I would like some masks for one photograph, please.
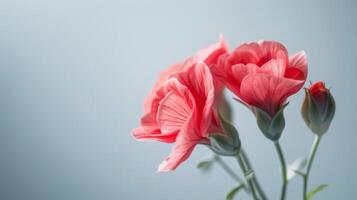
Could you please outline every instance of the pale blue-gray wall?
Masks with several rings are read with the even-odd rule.
[[[206,176],[195,169],[195,165],[199,159],[210,152],[202,146],[198,147],[189,160],[173,173],[160,174],[156,172],[157,166],[170,150],[170,145],[158,143],[138,143],[128,134],[138,123],[142,110],[142,102],[155,80],[159,71],[218,40],[219,34],[223,32],[232,49],[241,42],[263,39],[271,39],[283,42],[292,54],[302,49],[307,52],[309,63],[309,79],[314,81],[322,79],[330,86],[337,102],[337,113],[329,132],[323,139],[311,176],[311,186],[323,183],[329,184],[328,188],[315,198],[323,200],[355,199],[357,135],[355,129],[357,122],[356,118],[357,34],[357,2],[352,0],[288,1],[265,1],[211,0],[205,1],[183,0],[176,1],[70,0],[1,0],[0,5],[0,200],[129,200],[136,199],[159,200],[211,200],[224,199],[225,192],[235,183],[220,169],[216,168]],[[274,200],[278,198],[280,181],[278,162],[273,145],[258,131],[252,113],[235,102],[235,120],[245,147],[250,155],[258,176]],[[313,137],[301,120],[299,110],[303,95],[302,92],[290,99],[290,104],[286,112],[287,128],[281,139],[288,160],[308,154]],[[295,179],[290,185],[288,200],[301,200],[301,179]],[[226,160],[238,171],[237,165],[233,159]],[[248,199],[242,194],[239,199]]]

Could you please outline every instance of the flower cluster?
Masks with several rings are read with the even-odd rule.
[[[274,142],[277,148],[283,168],[283,181],[286,181],[286,168],[282,152],[278,142],[285,126],[285,121],[283,113],[289,97],[301,90],[307,80],[308,68],[306,53],[303,51],[290,55],[284,45],[275,41],[262,41],[245,43],[230,51],[222,36],[219,42],[201,50],[187,59],[170,67],[162,72],[144,103],[144,114],[141,120],[141,125],[132,131],[133,136],[138,140],[154,140],[169,143],[175,143],[171,152],[158,167],[161,172],[174,170],[188,158],[197,144],[202,144],[207,146],[219,155],[232,156],[240,155],[241,143],[237,131],[223,111],[225,100],[223,96],[223,89],[227,88],[236,96],[236,100],[240,101],[254,113],[258,125],[264,136]],[[306,95],[302,108],[302,115],[308,127],[319,136],[326,132],[332,120],[335,110],[335,102],[329,91],[321,81],[305,89]],[[251,193],[259,186],[251,186]],[[259,194],[260,199],[264,199],[264,194]],[[285,198],[285,187],[281,197]]]

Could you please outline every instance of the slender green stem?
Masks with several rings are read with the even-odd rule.
[[[243,182],[243,181],[223,160],[218,156],[215,157],[215,158],[217,162],[227,173],[228,174],[236,181],[239,182]]]
[[[242,183],[244,183],[243,179],[238,176],[228,165],[220,156],[216,155],[215,158],[217,162],[227,173],[228,174],[237,182]],[[245,185],[243,189],[248,193],[250,193],[250,192],[249,188]]]
[[[252,178],[253,184],[254,184],[261,199],[262,200],[267,200],[267,198],[264,192],[257,179],[255,173],[254,176]],[[241,151],[242,157],[248,168],[254,170],[252,167],[252,166],[249,160],[247,155],[243,149],[241,149]]]
[[[308,183],[309,175],[311,170],[312,164],[316,154],[319,144],[321,140],[321,136],[316,136],[313,143],[309,158],[307,166],[307,169],[303,180],[304,180],[303,190],[304,200],[307,200],[307,195]]]
[[[242,169],[248,183],[248,185],[252,193],[253,197],[254,200],[258,200],[258,199],[254,185],[252,180],[251,177],[248,177],[252,174],[250,173],[253,173],[251,169],[247,167],[244,161],[242,154],[239,152],[236,156],[238,162],[241,168]],[[254,177],[254,174],[253,175]]]
[[[287,172],[286,163],[283,152],[282,151],[279,141],[275,141],[274,143],[278,154],[281,166],[282,180],[281,196],[280,198],[281,200],[285,200],[286,193],[288,181],[287,180]]]

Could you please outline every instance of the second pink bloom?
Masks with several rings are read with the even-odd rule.
[[[294,94],[302,88],[307,76],[307,61],[305,52],[302,51],[291,56],[289,56],[285,47],[280,43],[272,41],[260,41],[258,42],[246,43],[241,45],[232,52],[221,56],[217,65],[213,66],[213,71],[227,87],[243,101],[247,104],[261,109],[273,117],[290,95]]]

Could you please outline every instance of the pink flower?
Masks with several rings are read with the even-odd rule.
[[[280,43],[272,41],[258,41],[260,42],[244,43],[232,52],[221,56],[219,60],[218,65],[212,66],[212,70],[229,89],[247,104],[261,109],[273,117],[282,106],[289,96],[295,93],[301,89],[307,77],[307,60],[304,50],[289,57],[286,48]]]
[[[212,45],[199,51],[194,55],[190,57],[183,62],[178,63],[171,66],[168,69],[164,70],[160,73],[159,77],[147,98],[144,103],[144,113],[150,114],[152,109],[153,101],[155,97],[158,90],[159,90],[169,77],[182,71],[190,67],[191,67],[197,63],[202,62],[209,66],[217,64],[219,56],[228,52],[228,47],[221,35],[219,42]]]
[[[144,104],[144,115],[141,120],[141,126],[133,130],[133,136],[138,140],[153,140],[171,143],[176,142],[170,154],[159,166],[159,171],[168,171],[176,169],[178,165],[188,158],[197,143],[208,143],[208,131],[216,131],[219,127],[217,117],[214,110],[214,105],[216,101],[216,97],[220,89],[216,89],[217,84],[213,79],[207,65],[211,65],[216,63],[219,56],[228,50],[222,39],[220,42],[198,52],[198,53],[182,63],[174,65],[168,69],[162,72],[159,78]]]

